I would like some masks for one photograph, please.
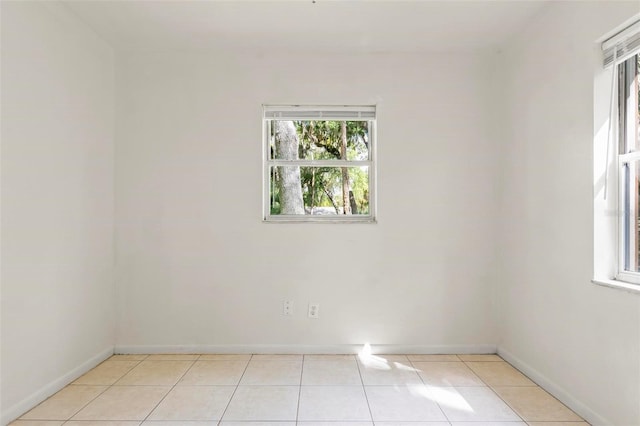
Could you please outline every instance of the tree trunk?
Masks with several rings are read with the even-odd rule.
[[[278,184],[280,195],[280,203],[281,209],[280,214],[305,214],[302,193],[300,170],[298,166],[279,166],[280,176]],[[276,155],[275,159],[288,160],[294,160],[298,159],[298,147],[299,143],[294,123],[291,121],[274,121]]]
[[[351,213],[357,215],[358,213],[358,208],[357,203],[354,196],[353,191],[349,191],[349,197],[351,209]]]
[[[315,187],[316,183],[315,174],[316,172],[314,167],[312,170],[311,184],[310,187],[310,204],[309,209],[310,207],[310,214],[313,214],[313,212],[315,204]]]
[[[344,215],[351,214],[351,204],[349,198],[350,188],[349,181],[348,168],[344,167],[342,169],[342,187],[343,209]],[[341,121],[341,159],[346,160],[347,158],[347,138],[346,121]]]
[[[322,189],[332,204],[337,215],[339,214],[339,209],[334,199],[332,194],[328,191],[324,185],[323,185]]]

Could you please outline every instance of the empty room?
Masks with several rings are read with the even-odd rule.
[[[182,0],[1,0],[1,197],[0,426],[531,426],[640,425],[640,1],[440,0],[436,1],[314,0],[208,1]]]

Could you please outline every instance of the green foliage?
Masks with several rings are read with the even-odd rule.
[[[341,214],[343,210],[342,183],[342,167],[317,166],[319,167],[301,167],[300,171],[302,191],[305,210],[307,214],[322,212],[326,214]],[[328,120],[326,121],[294,121],[298,136],[299,143],[298,150],[299,158],[306,160],[341,160],[342,139],[341,121]],[[346,121],[346,159],[352,161],[369,159],[369,136],[368,121]],[[349,182],[348,186],[353,197],[358,214],[368,214],[369,210],[368,190],[369,186],[369,179],[367,167],[348,167]],[[271,214],[280,214],[278,185],[272,185],[271,196]],[[278,179],[278,172],[276,167],[271,173],[272,183]]]
[[[294,121],[299,137],[299,158],[312,160],[325,159],[341,160],[341,121]],[[366,160],[368,157],[368,122],[364,121],[346,121],[347,135],[347,160]]]

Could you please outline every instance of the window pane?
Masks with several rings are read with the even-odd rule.
[[[640,171],[640,161],[635,161],[625,165],[623,171],[625,184],[624,201],[624,242],[625,250],[624,269],[628,271],[639,272],[640,256],[639,244],[640,240],[638,221],[639,221],[639,215],[640,187],[639,183]]]
[[[640,67],[640,56],[636,56],[620,64],[620,78],[619,82],[620,86],[620,105],[619,105],[621,117],[620,124],[620,153],[626,153],[635,152],[640,150],[640,76],[637,71]]]
[[[270,169],[270,209],[271,215],[289,214],[296,215],[369,215],[369,172],[368,167],[317,167],[275,166]]]
[[[634,110],[635,114],[635,121],[634,119],[635,129],[634,136],[636,149],[640,148],[640,55],[637,54],[635,64],[636,64],[635,75],[635,88],[634,92],[635,96],[635,106]]]
[[[300,159],[305,160],[335,160],[346,159],[350,161],[369,159],[369,133],[370,123],[366,121],[338,121],[334,120],[298,121],[271,120],[269,144],[270,143],[271,159],[290,160]]]

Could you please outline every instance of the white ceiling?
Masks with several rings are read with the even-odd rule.
[[[438,1],[360,0],[313,0],[211,1],[156,1],[150,0],[122,1],[62,0],[66,5],[116,49],[126,51],[180,49],[251,49],[347,52],[419,52],[439,50],[470,50],[500,46],[545,5],[545,1],[509,0],[442,0]]]

